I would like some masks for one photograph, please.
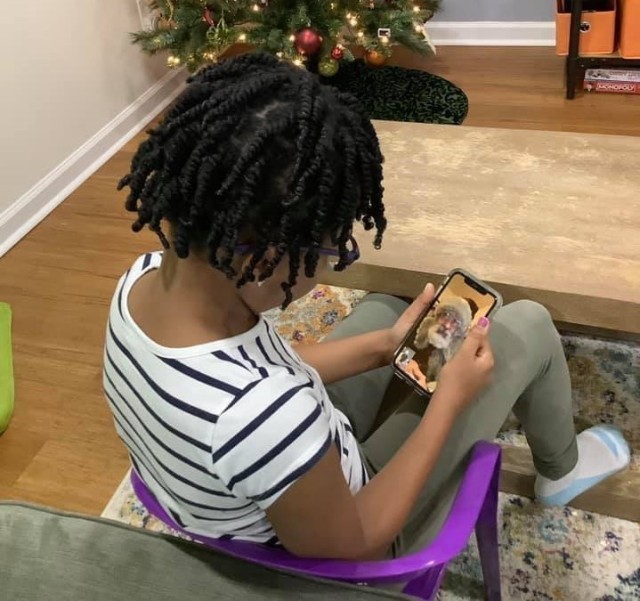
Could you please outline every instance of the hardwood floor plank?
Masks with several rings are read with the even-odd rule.
[[[128,459],[122,446],[116,440],[90,440],[83,437],[70,437],[54,438],[47,441],[40,451],[15,483],[19,493],[38,502],[75,511],[93,514],[99,514],[124,475]]]
[[[11,487],[30,464],[41,450],[47,439],[46,435],[32,432],[25,429],[11,428],[0,437],[0,487]],[[0,491],[0,499],[3,495]]]

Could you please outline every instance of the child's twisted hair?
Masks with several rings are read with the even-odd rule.
[[[189,85],[160,124],[140,146],[133,159],[130,173],[121,180],[118,189],[131,188],[125,207],[139,216],[131,227],[137,232],[146,226],[158,234],[165,249],[170,245],[161,228],[163,219],[172,224],[173,246],[179,258],[186,258],[192,249],[206,252],[211,265],[232,278],[238,276],[238,287],[256,279],[255,271],[270,246],[276,250],[272,259],[258,275],[260,281],[270,277],[282,258],[288,253],[291,268],[287,282],[282,283],[286,305],[290,303],[300,264],[300,249],[305,248],[304,273],[313,278],[318,262],[320,248],[329,238],[341,254],[336,269],[344,269],[348,240],[355,220],[361,220],[366,229],[376,228],[375,246],[379,248],[386,223],[382,198],[382,157],[375,131],[355,98],[320,83],[314,75],[264,54],[248,54],[205,69],[189,79]],[[236,246],[248,243],[255,247],[248,267],[238,275],[232,265]]]

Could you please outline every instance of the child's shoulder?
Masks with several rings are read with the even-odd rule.
[[[137,279],[144,273],[149,270],[159,268],[162,261],[162,251],[154,251],[138,256],[128,269],[123,273],[119,280],[117,288],[118,290],[129,282],[135,281]]]
[[[139,256],[134,262],[127,273],[139,275],[144,272],[151,269],[156,269],[160,267],[162,260],[162,251],[156,251],[152,252],[149,252]]]

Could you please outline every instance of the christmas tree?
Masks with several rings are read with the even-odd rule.
[[[437,11],[440,0],[168,0],[148,0],[155,16],[153,28],[133,34],[133,40],[151,55],[168,50],[167,64],[171,67],[186,65],[193,72],[205,63],[215,62],[233,45],[243,43],[328,76],[334,75],[338,71],[341,60],[354,60],[350,49],[359,46],[364,49],[367,62],[372,65],[382,65],[391,54],[393,46],[401,45],[421,54],[428,54],[434,51],[423,24]]]

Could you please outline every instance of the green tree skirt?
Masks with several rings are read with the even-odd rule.
[[[375,119],[443,124],[461,124],[466,117],[468,110],[468,98],[462,90],[447,80],[423,71],[393,66],[385,66],[378,68],[368,67],[361,59],[350,63],[343,61],[336,76],[329,78],[322,78],[323,82],[337,87],[342,91],[351,93],[360,99],[371,118]]]

